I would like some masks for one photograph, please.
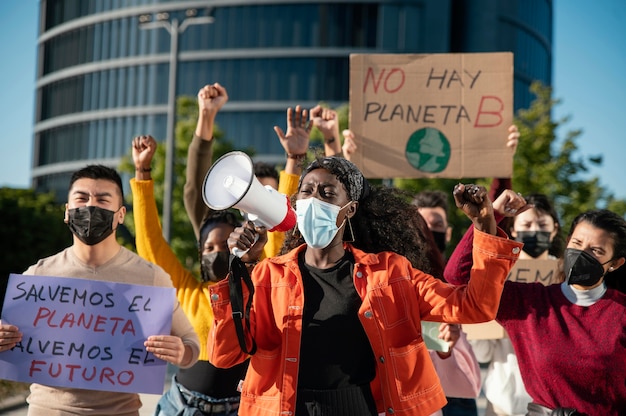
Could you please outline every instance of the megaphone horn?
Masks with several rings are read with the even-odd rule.
[[[208,171],[203,183],[202,196],[206,205],[215,210],[222,210],[234,207],[248,214],[249,219],[259,225],[265,226],[270,231],[286,231],[294,227],[296,223],[296,214],[290,204],[288,197],[268,186],[264,187],[258,180],[254,174],[253,162],[248,155],[240,151],[232,151],[219,158]]]

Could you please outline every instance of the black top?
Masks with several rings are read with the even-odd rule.
[[[176,377],[178,382],[188,389],[218,399],[230,398],[239,396],[237,389],[240,381],[244,379],[248,365],[249,360],[230,368],[224,369],[213,366],[210,362],[200,360],[191,367],[186,369],[179,369]]]
[[[358,318],[358,311],[362,302],[355,289],[353,279],[354,258],[349,252],[332,268],[321,270],[304,263],[304,251],[299,258],[299,265],[302,273],[304,290],[304,301],[302,340],[300,355],[298,389],[325,390],[367,385],[375,378],[375,361],[373,352],[364,330]]]

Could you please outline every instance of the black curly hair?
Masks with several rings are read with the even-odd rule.
[[[439,278],[443,276],[443,259],[437,248],[431,233],[425,221],[418,211],[417,207],[411,204],[412,195],[400,189],[377,185],[369,185],[356,166],[345,159],[333,156],[316,160],[303,171],[300,183],[306,174],[317,168],[323,168],[336,175],[349,196],[354,200],[358,200],[359,206],[354,216],[345,225],[344,239],[351,240],[354,233],[354,242],[350,241],[353,246],[365,252],[374,253],[389,251],[405,256],[415,268]],[[281,255],[305,243],[297,227],[287,233]],[[295,206],[295,194],[291,204]]]

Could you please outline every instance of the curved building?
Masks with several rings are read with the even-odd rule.
[[[333,106],[348,102],[349,93],[349,53],[421,53],[513,51],[515,55],[515,102],[517,108],[529,106],[528,86],[535,78],[551,84],[552,1],[548,0],[501,1],[493,0],[336,1],[224,0],[198,1],[170,0],[41,0],[33,167],[32,184],[39,191],[56,191],[60,199],[64,199],[70,172],[90,162],[115,166],[129,150],[132,137],[139,134],[150,134],[163,141],[167,135],[170,89],[177,95],[196,95],[199,88],[208,83],[219,82],[229,90],[229,100],[216,121],[236,148],[254,147],[258,158],[271,161],[284,161],[284,154],[272,128],[284,124],[285,108],[299,104],[309,107],[323,101]],[[174,70],[175,84],[169,82],[170,70]]]

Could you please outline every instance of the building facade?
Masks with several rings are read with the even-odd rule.
[[[287,1],[251,0],[41,0],[32,177],[32,186],[39,191],[54,191],[63,199],[71,172],[88,163],[102,163],[114,167],[129,150],[132,136],[150,134],[161,140],[166,138],[169,101],[169,75],[173,65],[176,72],[175,96],[196,95],[199,88],[208,83],[219,82],[228,89],[229,101],[218,117],[218,124],[236,148],[254,148],[259,159],[278,162],[284,159],[283,151],[273,131],[273,125],[284,126],[285,108],[299,104],[309,108],[322,101],[334,107],[349,101],[349,53],[430,53],[512,51],[514,55],[516,109],[528,107],[531,99],[527,89],[534,79],[551,85],[552,0]],[[162,27],[147,28],[144,21],[162,22]]]

